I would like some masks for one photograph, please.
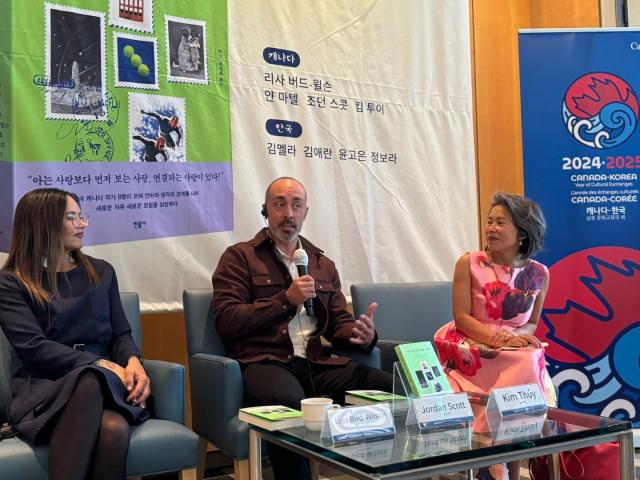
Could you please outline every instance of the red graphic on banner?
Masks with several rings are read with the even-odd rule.
[[[579,78],[569,88],[565,96],[565,104],[572,114],[580,118],[590,118],[598,115],[604,106],[613,103],[622,103],[628,105],[634,113],[636,118],[638,118],[639,108],[637,99],[631,87],[622,79],[612,74],[599,72],[600,73],[590,73]]]
[[[640,251],[621,247],[599,247],[576,252],[553,265],[550,270],[550,286],[536,334],[540,339],[549,343],[545,353],[551,359],[565,363],[580,363],[600,357],[606,351],[613,348],[621,332],[639,320],[640,304]]]

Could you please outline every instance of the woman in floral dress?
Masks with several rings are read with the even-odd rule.
[[[493,388],[535,383],[539,385],[549,404],[555,404],[555,394],[545,367],[544,349],[534,335],[549,285],[549,275],[547,267],[530,258],[542,248],[546,226],[542,212],[536,203],[519,195],[498,193],[494,196],[485,228],[486,251],[465,253],[456,263],[453,282],[453,320],[441,328],[434,337],[438,354],[453,388],[459,391],[477,392],[488,394]],[[502,472],[495,466],[481,478],[506,478],[506,468]],[[512,469],[511,479],[518,478],[517,462]]]

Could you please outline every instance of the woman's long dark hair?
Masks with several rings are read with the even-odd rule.
[[[59,294],[56,273],[65,256],[63,234],[63,225],[68,196],[72,198],[79,204],[78,198],[75,194],[55,188],[42,188],[31,191],[24,195],[18,203],[15,210],[11,244],[8,257],[2,269],[12,271],[26,289],[33,300],[42,307],[52,299]],[[99,282],[97,272],[86,256],[79,249],[70,253],[84,271],[89,281],[96,286]],[[44,261],[45,257],[47,265],[46,271],[50,292],[43,287],[42,277],[45,270]]]

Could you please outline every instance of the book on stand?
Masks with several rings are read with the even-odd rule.
[[[419,397],[437,394],[454,393],[443,371],[433,346],[431,342],[422,342],[410,343],[397,345],[395,349],[401,367],[405,377],[408,381],[411,392],[406,393]]]
[[[257,426],[270,431],[302,426],[304,425],[301,411],[280,405],[272,405],[270,406],[264,406],[248,407],[239,409],[239,419],[243,421]]]

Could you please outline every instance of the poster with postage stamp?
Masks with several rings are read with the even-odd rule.
[[[45,119],[81,120],[107,120],[106,91],[106,73],[105,22],[104,13],[45,2],[45,76],[47,85],[45,91]]]
[[[122,87],[159,90],[157,39],[153,37],[148,37],[126,33],[113,32],[114,83],[115,87]]]
[[[176,17],[166,15],[165,20],[166,52],[167,64],[167,79],[172,82],[206,84],[208,83],[206,28],[206,22],[199,20]]]
[[[128,93],[129,122],[129,162],[186,162],[186,115],[184,98],[140,93]]]
[[[149,33],[153,33],[153,0],[109,0],[109,21],[110,25],[119,27],[131,29]]]

